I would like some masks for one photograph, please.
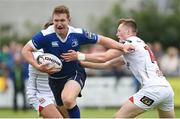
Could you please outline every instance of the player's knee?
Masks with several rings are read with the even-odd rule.
[[[68,97],[64,97],[62,98],[64,106],[67,108],[69,108],[73,107],[73,106],[75,102],[74,98],[70,97],[66,96]]]

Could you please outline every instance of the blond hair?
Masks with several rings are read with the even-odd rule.
[[[134,19],[126,19],[122,18],[124,19],[119,19],[118,25],[122,24],[126,26],[131,28],[133,32],[137,32],[136,33],[138,32],[137,25]]]

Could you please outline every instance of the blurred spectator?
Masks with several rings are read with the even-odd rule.
[[[14,75],[13,77],[14,72],[13,68],[14,64],[14,55],[17,49],[16,48],[17,43],[13,41],[14,42],[10,42],[8,50],[8,54],[7,65],[9,73],[8,76],[12,81],[13,79]]]
[[[13,41],[14,42],[10,42],[9,47],[8,57],[7,64],[9,72],[9,78],[12,80],[13,84],[13,89],[14,87],[13,94],[14,92],[13,97],[13,108],[16,112],[18,109],[18,104],[17,102],[19,92],[21,95],[22,93],[23,101],[23,110],[26,110],[26,105],[25,88],[25,83],[24,78],[25,76],[24,71],[25,73],[23,66],[23,62],[21,54],[21,51],[22,45],[17,43]]]
[[[21,54],[22,44],[20,44],[14,41],[13,41],[8,44],[10,45],[3,45],[0,49],[0,92],[4,92],[7,90],[8,86],[8,79],[12,79],[11,80],[13,84],[13,104],[13,109],[16,111],[18,108],[17,99],[18,101],[19,94],[18,96],[19,93],[22,94],[23,100],[23,110],[26,110],[26,105],[25,86],[25,79],[28,79],[28,66],[27,62],[25,62],[24,58],[23,60]]]
[[[20,53],[16,53],[14,56],[14,59],[15,63],[13,67],[14,71],[14,77],[13,81],[14,89],[14,94],[13,99],[14,97],[13,102],[13,108],[15,111],[18,110],[17,100],[18,94],[19,93],[21,93],[23,97],[23,110],[26,110],[26,104],[25,89],[25,83],[23,77],[23,67]]]
[[[115,89],[118,88],[119,82],[122,77],[126,75],[125,71],[122,69],[125,67],[121,66],[121,67],[118,65],[114,66],[113,66],[112,70],[110,71],[112,71],[112,75],[115,76],[116,83],[115,84]]]
[[[179,52],[177,48],[175,47],[169,47],[167,50],[167,54],[165,54],[162,58],[160,62],[160,66],[163,73],[168,76],[180,76],[179,72],[180,68],[180,63]]]
[[[3,92],[5,92],[6,91],[8,87],[7,82],[7,68],[5,64],[0,61],[0,93]]]
[[[112,71],[110,70],[101,70],[91,69],[87,68],[86,71],[87,75],[90,76],[107,76],[112,75]],[[89,50],[84,52],[88,53],[94,53],[97,52],[95,53],[105,52],[107,49],[101,45],[97,44],[90,46]],[[81,51],[83,52],[85,51]]]
[[[154,52],[155,57],[159,64],[159,62],[160,62],[163,55],[164,55],[164,50],[163,52],[162,46],[160,42],[157,41],[153,43],[151,47],[153,54]]]
[[[5,64],[7,64],[8,54],[8,46],[4,45],[3,45],[1,50],[0,51],[0,92],[5,92],[6,91],[8,87],[7,83],[8,73],[7,65]]]

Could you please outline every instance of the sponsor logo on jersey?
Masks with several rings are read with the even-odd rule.
[[[143,96],[140,100],[141,102],[148,106],[151,106],[153,104],[154,100],[149,98],[150,97]]]
[[[51,43],[52,47],[58,47],[59,45],[58,46],[58,41],[54,41],[52,42]]]

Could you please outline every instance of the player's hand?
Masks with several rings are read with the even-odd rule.
[[[72,60],[77,60],[78,53],[76,51],[72,50],[68,50],[68,53],[62,53],[61,57],[67,62],[74,61]]]
[[[135,51],[135,47],[131,44],[124,44],[123,49],[123,51],[126,55],[126,53],[131,53]]]
[[[47,64],[39,64],[38,68],[37,69],[42,72],[50,74],[52,74],[56,72],[53,66],[51,66],[53,65],[49,66],[48,62]]]

